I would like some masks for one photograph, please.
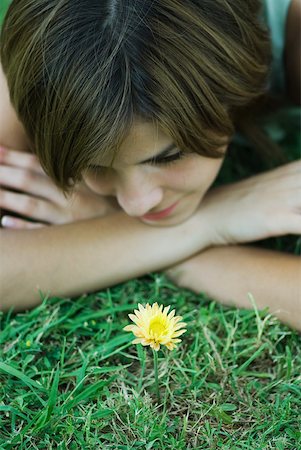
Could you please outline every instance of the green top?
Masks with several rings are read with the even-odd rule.
[[[286,95],[286,84],[284,66],[284,52],[286,32],[286,24],[289,6],[290,6],[291,0],[263,0],[263,18],[270,31],[272,47],[272,53],[273,59],[272,66],[272,70],[269,88],[274,94]]]
[[[267,26],[270,32],[272,49],[272,62],[270,76],[267,87],[274,97],[287,98],[285,73],[284,54],[286,34],[286,26],[288,11],[291,0],[262,0],[263,8],[263,13],[262,20]],[[301,110],[299,106],[289,105],[281,108],[273,114],[272,113],[266,118],[261,117],[261,125],[272,140],[279,143],[285,138],[292,129],[298,129],[301,115]],[[250,146],[250,144],[244,135],[237,132],[233,137],[232,142],[246,146]]]

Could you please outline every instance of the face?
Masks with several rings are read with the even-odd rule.
[[[149,123],[137,123],[119,150],[113,162],[100,159],[83,174],[84,181],[91,190],[102,196],[115,197],[119,205],[125,213],[153,226],[170,226],[178,224],[186,220],[194,213],[206,192],[214,181],[221,167],[224,158],[218,159],[204,157],[194,153],[184,154],[176,147],[168,136]],[[226,152],[226,145],[223,150]]]

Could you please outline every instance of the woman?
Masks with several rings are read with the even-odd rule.
[[[226,186],[210,189],[220,169],[235,131],[243,131],[258,149],[275,148],[253,124],[252,116],[264,102],[267,91],[275,88],[280,68],[272,58],[269,31],[262,20],[271,21],[276,2],[265,1],[263,11],[258,0],[218,0],[197,1],[161,0],[150,2],[139,1],[69,2],[62,0],[13,0],[2,29],[1,42],[2,81],[0,142],[4,145],[0,154],[1,207],[22,215],[23,219],[3,217],[0,238],[3,257],[1,263],[2,308],[14,307],[20,309],[33,305],[40,300],[39,290],[52,295],[71,296],[99,289],[156,270],[164,270],[179,285],[208,293],[222,302],[249,308],[248,292],[252,292],[258,307],[267,307],[282,320],[300,330],[300,261],[296,256],[240,245],[272,236],[301,233],[300,162],[295,162]],[[285,63],[286,96],[300,104],[298,61],[300,57],[299,31],[300,1],[283,0],[277,17],[282,19],[282,43],[285,37]]]

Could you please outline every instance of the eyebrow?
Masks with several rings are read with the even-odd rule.
[[[173,144],[168,145],[165,149],[161,150],[158,154],[151,157],[136,164],[139,165],[146,164],[154,161],[157,160],[164,158],[172,149],[176,148],[176,144],[175,143],[171,143]]]

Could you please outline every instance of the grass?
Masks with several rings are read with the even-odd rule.
[[[301,448],[301,339],[299,334],[280,323],[266,311],[244,310],[224,307],[204,295],[177,288],[158,272],[93,294],[74,299],[46,298],[38,308],[22,313],[0,313],[0,449],[26,450],[65,449],[160,449],[164,450],[189,449],[256,449],[296,450]],[[127,315],[140,303],[156,301],[173,307],[188,325],[181,344],[175,351],[159,351],[159,375],[161,402],[156,401],[152,354],[149,348],[130,344],[134,336],[121,330],[129,321]],[[248,152],[233,146],[217,183],[233,181],[265,168]],[[271,128],[271,132],[278,135],[291,160],[299,157],[300,138],[292,125],[293,112],[287,115],[291,127],[283,137],[277,128]],[[300,240],[292,236],[262,241],[259,245],[300,254]]]
[[[53,298],[44,301],[41,306],[22,314],[2,314],[0,338],[1,347],[0,370],[0,449],[193,449],[299,449],[301,444],[300,421],[301,400],[300,377],[301,360],[300,335],[286,327],[265,312],[239,310],[223,307],[201,295],[178,289],[157,273],[98,293],[73,300]],[[152,354],[149,348],[131,344],[132,335],[121,330],[129,321],[127,315],[139,303],[156,301],[172,305],[188,324],[188,331],[183,336],[183,341],[176,351],[159,351],[159,378],[162,401],[159,405],[156,400]]]

